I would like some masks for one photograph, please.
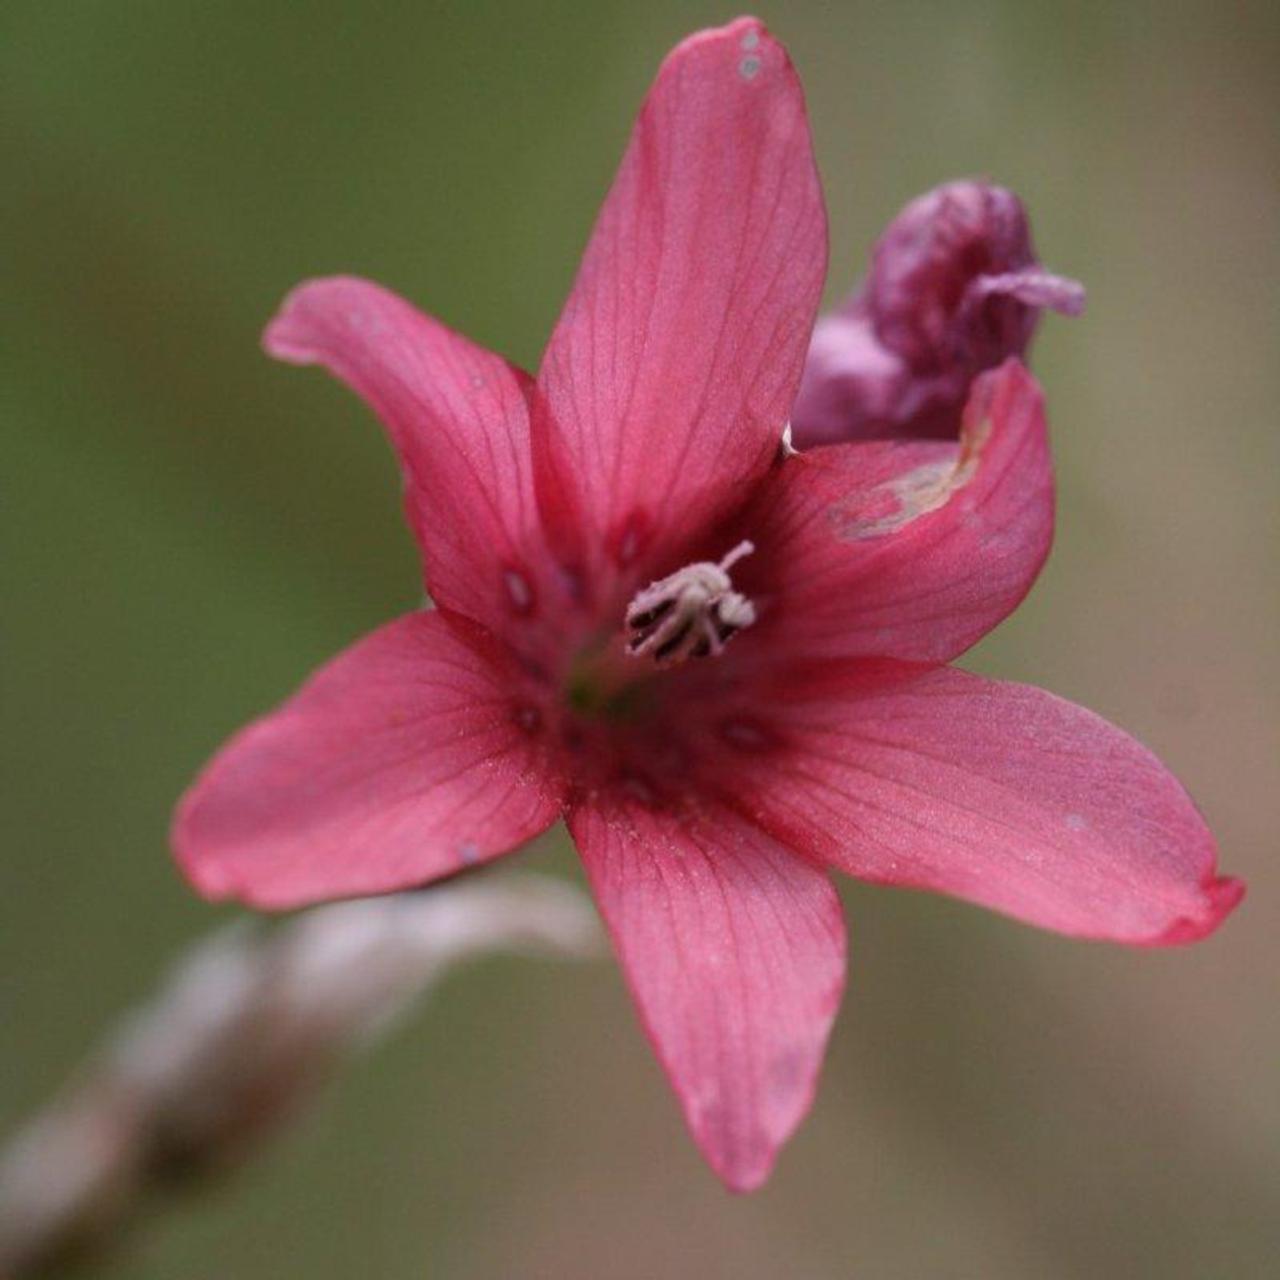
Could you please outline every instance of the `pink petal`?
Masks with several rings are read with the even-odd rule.
[[[825,273],[826,225],[801,88],[783,48],[752,18],[683,41],[667,58],[646,101],[538,376],[548,418],[534,429],[543,508],[564,539],[574,537],[567,512],[574,511],[619,566],[661,557],[672,541],[689,535],[690,521],[708,521],[737,499],[775,454],[796,391]]]
[[[538,519],[532,488],[526,391],[528,376],[377,285],[354,278],[339,277],[308,282],[291,293],[264,335],[264,347],[274,356],[297,364],[322,364],[366,400],[385,424],[405,474],[407,510],[424,555],[428,589],[438,604],[462,612],[497,629],[537,611],[542,594],[531,566],[538,562]]]
[[[959,441],[877,441],[819,448],[785,461],[726,545],[739,536],[751,538],[761,552],[734,574],[767,616],[735,642],[744,657],[749,646],[765,657],[780,653],[787,662],[802,656],[885,656],[943,662],[962,652],[1009,614],[1028,592],[1050,548],[1053,520],[1053,475],[1041,394],[1033,377],[1013,359],[975,381]]]
[[[827,1037],[843,990],[845,939],[841,907],[828,878],[726,810],[655,811],[620,796],[595,796],[571,814],[569,822],[649,1036],[677,1094],[692,1135],[719,1176],[735,1191],[753,1190],[766,1179],[779,1150],[811,1105]]]
[[[1244,894],[1241,882],[1216,875],[1216,845],[1183,787],[1146,748],[1096,715],[1036,688],[986,680],[958,670],[883,662],[829,665],[761,692],[752,737],[725,733],[717,745],[736,794],[750,797],[752,815],[767,831],[806,854],[865,880],[950,893],[1060,933],[1144,945],[1190,942],[1212,932]]]
[[[545,829],[559,816],[559,787],[543,764],[534,709],[520,702],[504,653],[475,623],[435,613],[418,613],[393,621],[366,637],[324,667],[289,702],[232,738],[182,799],[172,837],[180,864],[207,898],[237,898],[259,908],[287,908],[337,897],[378,893],[416,886],[511,850]]]

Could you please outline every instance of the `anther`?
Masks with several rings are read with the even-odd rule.
[[[628,633],[627,652],[634,656],[650,653],[659,665],[673,665],[690,657],[717,656],[733,634],[756,621],[756,611],[750,600],[733,589],[729,571],[735,563],[755,550],[753,543],[743,540],[718,562],[695,562],[643,589],[632,601],[625,616]]]

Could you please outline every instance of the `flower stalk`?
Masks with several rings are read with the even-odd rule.
[[[239,1166],[308,1101],[352,1053],[382,1036],[400,1012],[421,999],[458,964],[499,951],[586,959],[602,949],[595,913],[584,896],[567,884],[537,874],[507,874],[500,880],[469,876],[420,891],[318,907],[276,925],[243,919],[215,931],[180,958],[151,1000],[121,1020],[59,1097],[24,1125],[0,1154],[0,1278],[12,1280],[59,1274],[70,1264],[107,1250],[157,1197]]]

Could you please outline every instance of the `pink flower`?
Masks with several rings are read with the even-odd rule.
[[[792,419],[795,442],[801,446],[857,439],[908,437],[956,438],[970,385],[976,375],[1026,351],[1043,307],[1076,316],[1084,307],[1084,290],[1077,282],[1045,272],[1036,259],[1024,206],[1011,191],[981,181],[958,181],[941,186],[911,201],[893,220],[874,247],[868,279],[839,309],[818,321]]]
[[[700,1148],[730,1188],[756,1188],[809,1105],[845,974],[845,927],[828,871],[950,893],[1067,934],[1155,946],[1206,936],[1239,900],[1241,885],[1215,876],[1215,843],[1182,788],[1144,748],[1092,714],[1035,689],[990,681],[944,666],[1002,619],[1026,593],[1050,545],[1052,480],[1040,391],[1016,359],[979,378],[959,442],[857,443],[795,455],[780,444],[807,350],[826,265],[826,224],[800,87],[782,47],[753,19],[690,37],[668,57],[649,95],[536,380],[371,283],[346,278],[312,281],[292,294],[266,333],[267,350],[286,361],[323,364],[370,402],[387,427],[404,471],[406,504],[436,608],[391,621],[325,666],[285,705],[233,738],[181,802],[173,838],[183,869],[204,894],[271,909],[417,886],[508,853],[563,816],[576,843],[646,1027]]]

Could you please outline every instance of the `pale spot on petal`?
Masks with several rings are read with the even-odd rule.
[[[961,438],[958,457],[927,464],[889,480],[869,496],[883,499],[881,503],[868,502],[869,495],[860,495],[856,511],[836,506],[829,512],[838,537],[859,540],[893,532],[921,517],[944,507],[956,493],[968,485],[976,473],[983,449],[991,433],[992,423],[988,417]]]
[[[509,568],[503,571],[503,581],[513,608],[518,614],[528,614],[533,608],[533,589],[527,577],[516,569]]]

